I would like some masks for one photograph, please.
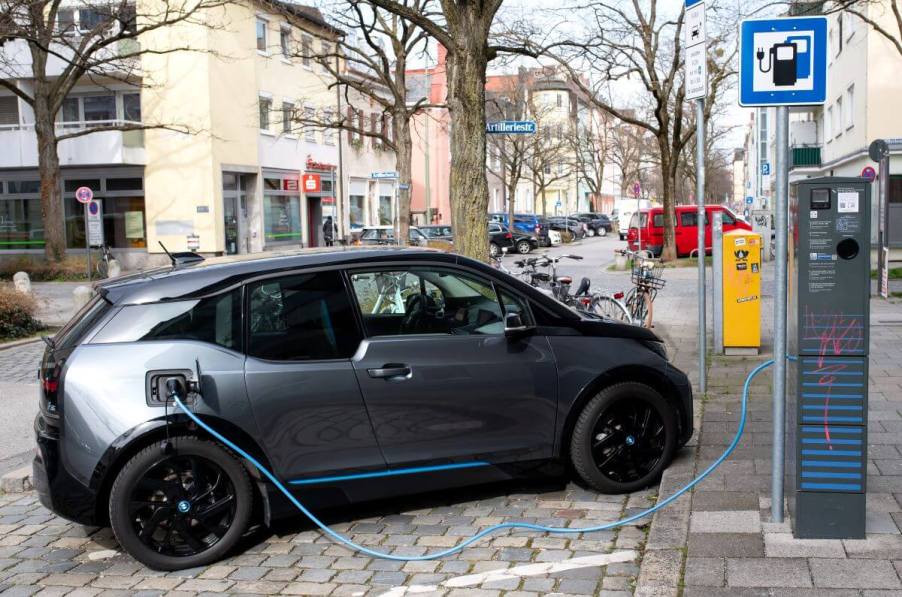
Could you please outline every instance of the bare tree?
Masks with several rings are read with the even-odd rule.
[[[501,52],[511,49],[490,43],[491,28],[503,0],[438,0],[442,15],[432,15],[411,8],[399,0],[371,0],[372,4],[398,15],[420,27],[447,49],[447,77],[448,83],[447,106],[452,118],[450,146],[451,156],[450,181],[450,198],[456,250],[464,255],[485,261],[488,255],[488,239],[485,233],[485,221],[488,208],[488,188],[486,175],[485,90],[487,64]]]
[[[142,85],[141,57],[150,54],[164,54],[197,49],[178,43],[162,47],[148,42],[155,31],[183,24],[210,26],[209,9],[223,6],[225,0],[165,0],[137,3],[132,0],[116,0],[79,4],[77,21],[75,9],[59,0],[0,0],[0,38],[5,39],[0,56],[0,87],[8,90],[31,107],[34,113],[34,128],[37,139],[42,218],[44,229],[46,258],[57,261],[63,258],[66,247],[60,179],[58,144],[65,140],[102,131],[171,128],[187,133],[191,128],[177,123],[151,123],[116,121],[62,128],[55,125],[66,98],[76,84],[87,79],[98,84],[120,83],[139,89]],[[19,78],[32,79],[31,87],[16,84]]]
[[[646,129],[640,128],[630,124],[619,122],[612,127],[610,139],[610,148],[609,159],[617,167],[620,184],[620,196],[630,195],[632,185],[640,179],[640,175],[652,149],[646,137],[647,133]]]
[[[529,157],[526,163],[533,183],[536,198],[541,197],[542,215],[547,215],[547,190],[557,183],[571,178],[574,173],[573,153],[569,138],[574,133],[563,123],[543,123],[541,118],[537,118],[537,134],[531,137],[528,152]]]
[[[605,170],[612,152],[611,141],[612,132],[610,126],[610,117],[603,113],[597,116],[593,111],[584,123],[577,120],[577,129],[576,134],[570,136],[571,151],[574,159],[574,168],[578,182],[583,182],[589,190],[592,200],[590,211],[599,211],[598,203],[605,180]]]
[[[325,70],[331,80],[328,87],[338,87],[348,108],[346,114],[308,116],[301,113],[294,115],[298,125],[346,130],[355,136],[371,138],[395,154],[399,185],[398,206],[399,238],[405,242],[409,238],[413,140],[411,133],[411,119],[421,110],[435,106],[423,97],[411,103],[407,90],[407,71],[410,60],[425,52],[429,36],[424,29],[392,12],[379,8],[368,0],[334,0],[328,8],[331,21],[340,29],[353,34],[340,37],[335,46],[324,46],[318,52],[300,47],[301,58],[311,58]],[[380,109],[377,120],[368,127],[353,99],[353,92],[366,99]],[[432,17],[437,10],[435,0],[398,0],[405,9]]]
[[[898,0],[835,0],[826,12],[830,13],[837,12],[853,15],[869,26],[877,33],[891,43],[898,53],[902,56],[902,6]],[[887,11],[891,14],[891,18],[886,18]]]
[[[664,208],[664,245],[661,258],[668,260],[676,259],[674,228],[674,192],[676,188],[681,155],[696,132],[686,125],[686,93],[682,70],[684,57],[682,45],[684,6],[673,17],[658,11],[665,3],[659,1],[622,3],[611,0],[597,0],[589,3],[589,33],[587,39],[569,44],[570,52],[553,55],[560,64],[570,70],[574,82],[594,106],[625,123],[647,131],[655,140],[662,184],[661,198]],[[731,65],[736,51],[725,52],[727,38],[714,35],[709,39],[708,62],[708,91],[705,101],[705,118],[709,118],[716,99],[722,92],[726,81],[736,73]],[[603,91],[612,81],[637,81],[644,93],[645,109],[635,111],[616,106]],[[580,68],[590,71],[594,76],[590,78],[580,77]]]
[[[513,228],[517,188],[520,181],[524,179],[533,143],[528,135],[520,134],[493,134],[487,136],[488,151],[497,158],[496,162],[489,161],[489,170],[503,183],[510,226]],[[489,120],[509,120],[522,121],[532,116],[529,104],[529,93],[531,82],[530,72],[521,67],[516,74],[503,78],[500,88],[487,92],[487,116]]]

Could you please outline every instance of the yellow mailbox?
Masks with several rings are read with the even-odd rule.
[[[738,353],[757,352],[760,347],[761,274],[761,238],[759,234],[743,230],[734,230],[723,234],[722,255],[723,336],[725,353]]]

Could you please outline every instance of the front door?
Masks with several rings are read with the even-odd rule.
[[[503,312],[519,310],[528,323],[530,315],[523,301],[484,278],[462,271],[425,266],[351,272],[351,281],[368,337],[352,361],[381,448],[389,466],[427,461],[452,462],[487,460],[494,463],[547,458],[552,455],[557,389],[557,371],[549,343],[542,335],[512,340],[504,336]]]
[[[290,482],[347,470],[384,468],[385,461],[380,452],[355,376],[350,358],[359,346],[361,338],[341,275],[334,271],[299,273],[248,284],[248,336],[245,375],[247,391],[267,452],[277,476]]]
[[[224,226],[225,240],[225,253],[230,255],[239,253],[239,216],[238,199],[237,195],[231,194],[224,194],[223,199]]]

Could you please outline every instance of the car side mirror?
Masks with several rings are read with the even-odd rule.
[[[510,312],[506,314],[504,320],[505,324],[504,331],[506,337],[511,338],[520,336],[532,329],[525,325],[519,313]]]

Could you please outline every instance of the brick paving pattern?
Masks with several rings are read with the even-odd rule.
[[[38,341],[8,349],[0,350],[0,383],[23,383],[32,384],[37,383],[37,371],[45,346],[43,342]]]

